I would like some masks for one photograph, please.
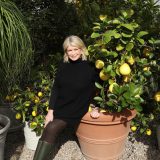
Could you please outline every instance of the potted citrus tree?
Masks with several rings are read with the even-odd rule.
[[[118,17],[107,17],[107,15],[100,15],[99,21],[94,23],[93,32],[91,35],[90,44],[88,48],[90,58],[95,64],[100,78],[103,82],[102,84],[96,83],[95,84],[98,90],[94,99],[97,105],[100,109],[100,117],[96,119],[91,118],[88,112],[83,118],[77,130],[77,134],[82,151],[87,159],[118,159],[123,152],[125,140],[129,132],[131,120],[136,116],[135,121],[132,122],[132,131],[137,129],[142,133],[151,134],[151,130],[149,128],[149,121],[153,120],[153,112],[158,108],[156,104],[154,111],[153,110],[146,114],[145,113],[145,105],[149,103],[149,99],[153,101],[153,97],[147,97],[148,93],[152,91],[153,95],[157,92],[157,73],[159,71],[158,58],[158,54],[155,50],[155,46],[156,40],[150,37],[149,32],[141,30],[141,27],[132,17],[134,10],[130,9],[125,10],[121,10]]]
[[[17,113],[16,114],[16,119],[25,123],[24,132],[25,137],[26,147],[30,149],[35,150],[39,139],[41,134],[43,130],[44,124],[45,115],[47,114],[49,102],[49,97],[52,81],[51,77],[45,72],[43,71],[39,71],[39,75],[38,73],[34,79],[33,77],[28,86],[23,88],[25,89],[15,88],[14,91],[13,95],[17,95],[14,101],[14,107]]]

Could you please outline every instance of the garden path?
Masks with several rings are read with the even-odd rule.
[[[126,147],[123,156],[119,159],[122,160],[160,160],[160,152],[157,148],[157,144],[154,133],[151,137],[141,136],[137,137],[132,134],[130,134],[126,142]],[[54,151],[54,156],[55,154],[54,160],[85,160],[85,159],[82,154],[77,143],[77,140],[74,134],[69,130],[65,130],[58,139],[55,146]],[[19,131],[14,133],[9,133],[7,137],[6,144],[5,156],[5,160],[32,160],[34,153],[34,151],[27,149],[25,145],[24,144],[24,138],[23,131]]]

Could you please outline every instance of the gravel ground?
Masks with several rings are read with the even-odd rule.
[[[130,133],[126,142],[126,147],[122,156],[119,160],[160,160],[160,152],[157,148],[157,143],[154,132],[152,136],[142,136],[136,137],[136,134],[134,135]],[[85,160],[85,159],[82,154],[78,145],[77,140],[74,134],[69,130],[65,130],[60,136],[57,140],[56,144],[54,148],[54,156],[53,160]],[[31,160],[33,159],[34,151],[27,149],[24,143],[24,140],[23,131],[19,131],[19,132],[8,134],[6,141],[5,158],[5,160]]]

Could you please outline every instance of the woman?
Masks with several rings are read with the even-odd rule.
[[[52,150],[55,140],[60,133],[68,126],[76,127],[79,123],[81,119],[85,114],[88,110],[89,103],[92,103],[94,95],[93,94],[95,90],[95,86],[96,76],[95,68],[87,60],[87,50],[83,42],[79,37],[75,36],[70,36],[65,39],[63,44],[64,54],[64,58],[63,62],[59,65],[58,69],[52,89],[51,94],[49,106],[49,110],[45,120],[45,127],[42,136],[39,141],[35,153],[33,160],[45,160],[48,155]],[[91,115],[92,117],[96,118],[99,116],[99,112],[92,112]]]

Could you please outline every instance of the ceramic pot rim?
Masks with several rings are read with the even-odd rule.
[[[119,112],[115,113],[110,113],[106,112],[100,113],[100,117],[96,119],[95,119],[91,117],[89,112],[86,113],[81,120],[81,123],[95,124],[104,125],[110,125],[123,123],[127,122],[131,120],[135,117],[137,112],[136,111],[135,109],[132,110],[126,109],[124,110],[123,111],[118,113]]]

